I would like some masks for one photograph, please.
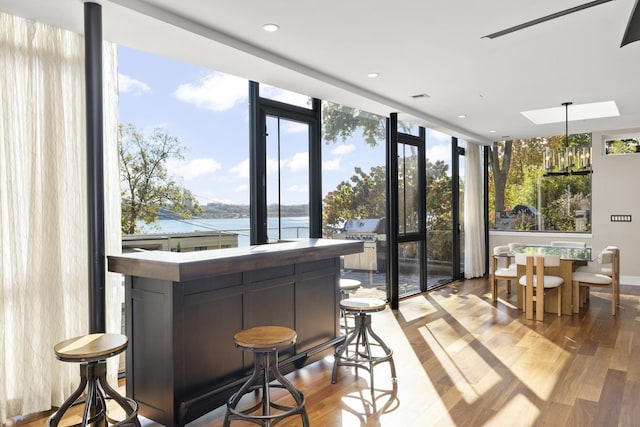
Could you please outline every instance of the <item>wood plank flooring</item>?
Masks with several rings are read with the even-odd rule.
[[[507,296],[502,285],[498,304],[491,304],[489,279],[475,279],[452,284],[442,289],[401,301],[399,311],[386,310],[372,315],[373,328],[393,350],[398,379],[392,382],[388,364],[384,363],[375,368],[375,390],[372,397],[367,371],[354,372],[353,368],[341,367],[337,384],[331,384],[332,356],[286,376],[305,394],[310,425],[321,427],[374,426],[640,426],[640,287],[621,286],[621,305],[617,316],[611,317],[609,292],[592,290],[589,305],[579,314],[568,316],[545,315],[544,322],[527,321],[515,305],[515,293]],[[192,427],[222,426],[223,406],[188,425]],[[289,418],[278,426],[300,426],[300,418]],[[23,425],[42,426],[46,420],[41,419]],[[231,426],[254,425],[234,421]],[[146,419],[144,426],[158,425]]]

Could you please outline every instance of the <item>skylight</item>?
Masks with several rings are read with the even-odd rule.
[[[601,102],[584,104],[573,104],[569,106],[568,113],[568,120],[572,121],[592,119],[618,116],[620,115],[615,101],[605,101]],[[525,117],[535,124],[544,124],[564,122],[566,118],[565,107],[561,105],[557,107],[535,110],[521,112]]]

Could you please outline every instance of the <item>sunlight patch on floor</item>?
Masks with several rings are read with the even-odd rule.
[[[425,298],[413,298],[405,301],[400,305],[398,310],[403,317],[406,322],[410,322],[417,319],[425,317],[437,313],[437,310],[429,300]]]
[[[520,393],[511,399],[499,410],[497,414],[493,417],[484,425],[488,427],[494,427],[512,426],[516,425],[523,427],[534,425],[540,414],[540,409],[532,402]]]
[[[458,394],[469,404],[475,402],[481,395],[491,389],[500,381],[500,377],[468,344],[469,340],[476,340],[469,334],[456,339],[457,332],[441,318],[420,328],[421,335],[431,349],[448,376],[449,380],[457,391],[450,391],[454,395]],[[451,338],[451,344],[438,338],[443,336]]]

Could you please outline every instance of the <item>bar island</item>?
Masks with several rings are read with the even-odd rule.
[[[340,256],[364,251],[362,241],[320,239],[297,239],[293,241],[248,247],[182,253],[158,251],[137,252],[108,257],[108,270],[125,275],[125,321],[129,344],[126,354],[126,395],[138,401],[141,415],[168,426],[183,425],[224,404],[230,395],[238,389],[252,369],[252,359],[234,346],[233,335],[240,330],[261,325],[287,326],[297,331],[298,339],[295,345],[280,353],[280,368],[284,374],[333,353],[335,345],[341,341],[339,325],[339,296]]]

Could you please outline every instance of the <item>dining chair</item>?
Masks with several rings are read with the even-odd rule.
[[[565,241],[552,241],[550,246],[557,247],[565,247],[582,248],[586,248],[586,242]]]
[[[589,261],[587,265],[580,266],[576,268],[575,272],[586,272],[599,274],[603,274],[608,276],[612,275],[613,268],[611,262],[603,262],[603,254],[608,251],[608,248],[604,248],[599,254],[594,261]]]
[[[603,274],[604,269],[600,272],[594,267],[595,272],[584,269],[580,271],[575,271],[572,276],[573,295],[572,310],[576,314],[586,301],[586,290],[592,287],[599,287],[611,289],[611,307],[612,315],[616,315],[619,302],[619,248],[611,247],[613,249],[604,249],[597,258],[597,262],[603,265],[611,265],[611,274]]]
[[[507,293],[511,295],[511,281],[517,279],[517,264],[511,262],[512,258],[509,254],[511,251],[510,247],[506,245],[494,247],[492,261],[492,301],[497,303],[498,295],[498,280],[505,280],[507,284]],[[503,266],[499,266],[502,259],[506,261]]]
[[[544,296],[546,291],[552,289],[556,289],[557,295],[557,308],[558,316],[562,315],[562,295],[561,288],[564,282],[562,277],[545,274],[545,267],[560,267],[560,255],[553,255],[535,256],[524,254],[515,254],[515,261],[517,265],[522,265],[526,266],[526,274],[519,278],[519,284],[525,288],[524,305],[525,315],[526,319],[534,320],[534,301],[535,303],[535,320],[539,321],[543,321],[544,315]]]
[[[598,274],[603,274],[612,277],[616,284],[617,288],[617,304],[620,304],[619,298],[620,294],[619,290],[620,280],[619,273],[620,249],[615,246],[608,246],[596,257],[595,261],[590,261],[587,265],[576,268],[576,271],[593,273]],[[613,251],[617,253],[616,259],[618,263],[617,273],[615,277],[613,277],[613,268],[612,263],[602,262],[602,252],[606,251]],[[587,302],[589,295],[589,287],[580,287],[580,296],[579,307],[582,307]],[[579,312],[578,308],[574,308],[575,313]]]

